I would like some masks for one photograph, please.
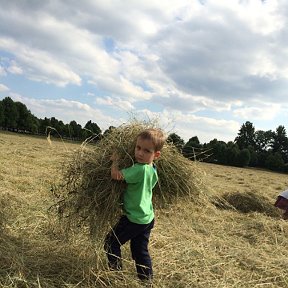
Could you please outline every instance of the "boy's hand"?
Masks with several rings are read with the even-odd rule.
[[[118,156],[117,152],[113,152],[113,153],[110,158],[110,160],[114,162],[114,161],[118,161],[119,159],[119,154]]]
[[[111,161],[113,162],[111,168],[111,178],[115,180],[122,180],[124,179],[122,174],[118,167],[118,164],[119,156],[115,151],[110,158]]]

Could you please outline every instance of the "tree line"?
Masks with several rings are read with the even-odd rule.
[[[201,144],[197,136],[191,137],[186,143],[180,136],[175,133],[171,133],[168,138],[184,156],[192,160],[197,160],[212,163],[242,167],[248,166],[253,167],[264,168],[276,171],[288,173],[288,140],[285,127],[281,125],[274,131],[270,130],[266,131],[258,130],[256,131],[253,123],[248,121],[240,127],[238,134],[233,141],[225,142],[220,140],[214,139],[207,143]],[[98,125],[90,120],[83,127],[74,120],[66,124],[54,117],[41,119],[36,117],[27,109],[26,105],[20,102],[15,102],[9,97],[5,97],[0,103],[0,128],[11,131],[41,135],[48,135],[48,133],[61,138],[82,141],[93,135],[96,142],[112,129],[112,126],[103,133]]]
[[[45,117],[44,119],[38,118],[31,113],[27,108],[26,105],[20,102],[15,102],[9,97],[5,97],[0,103],[0,127],[3,129],[16,132],[27,133],[41,135],[47,135],[48,133],[56,137],[60,137],[67,139],[82,141],[93,135],[96,140],[100,138],[102,132],[99,126],[95,123],[90,120],[83,127],[78,123],[74,120],[67,124],[64,124],[63,121],[59,120],[54,117],[49,118]]]
[[[184,156],[192,160],[200,160],[206,162],[214,163],[233,166],[244,167],[250,166],[251,167],[263,168],[275,171],[288,173],[288,142],[287,133],[285,127],[281,125],[277,127],[275,131],[270,130],[266,131],[260,130],[256,131],[253,123],[246,121],[241,127],[234,141],[225,142],[214,139],[207,143],[201,144],[197,136],[190,138],[186,143],[175,133],[169,135],[169,139],[174,143]]]

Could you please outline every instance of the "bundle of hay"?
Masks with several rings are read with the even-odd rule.
[[[88,224],[91,234],[100,237],[104,235],[109,227],[115,223],[121,213],[121,202],[123,190],[125,189],[125,182],[112,180],[110,175],[111,167],[110,157],[115,150],[120,155],[119,165],[120,169],[133,165],[134,161],[134,148],[137,136],[143,129],[152,128],[156,128],[154,124],[144,123],[135,121],[133,122],[113,129],[98,142],[95,145],[88,141],[82,144],[80,149],[73,154],[70,161],[64,167],[64,172],[63,183],[54,191],[61,197],[57,204],[59,214],[67,221],[67,227],[83,224]],[[185,158],[178,151],[173,144],[166,143],[163,148],[161,155],[156,164],[159,177],[159,181],[153,191],[154,199],[153,199],[155,207],[162,207],[177,200],[180,196],[187,196],[192,199],[196,199],[201,189],[201,180],[196,164]]]

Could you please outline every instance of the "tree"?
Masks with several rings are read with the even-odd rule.
[[[110,127],[104,131],[103,136],[104,137],[108,136],[116,127],[112,126],[108,126]]]
[[[227,144],[226,152],[227,162],[228,165],[237,166],[238,154],[240,153],[239,148],[237,144],[232,142],[233,141],[229,141]]]
[[[39,132],[39,128],[40,122],[38,118],[32,114],[31,115],[32,120],[31,133],[36,134],[40,133]]]
[[[271,148],[274,133],[270,130],[267,131],[259,130],[255,132],[255,151],[258,152],[266,151]]]
[[[84,128],[85,130],[83,136],[84,134],[84,138],[88,138],[90,136],[94,136],[95,141],[96,140],[99,140],[101,137],[101,132],[102,132],[99,126],[95,123],[94,123],[90,120],[85,124]]]
[[[193,136],[195,137],[190,138],[186,144],[184,145],[183,150],[183,155],[188,158],[191,159],[196,159],[196,154],[195,150],[198,148],[201,148],[201,145],[199,140],[197,136]]]
[[[281,125],[276,128],[276,132],[273,135],[272,146],[272,150],[274,153],[279,152],[285,162],[287,162],[288,160],[288,140],[285,128],[285,127]]]
[[[69,123],[70,133],[71,131],[71,137],[76,140],[78,140],[82,139],[82,126],[79,124],[74,120]]]
[[[47,127],[51,126],[51,120],[49,118],[45,117],[44,119],[39,119],[39,128],[38,132],[41,134],[46,134]]]
[[[255,129],[252,123],[248,121],[246,123],[242,125],[238,133],[238,135],[235,139],[235,141],[239,148],[241,150],[245,148],[248,148],[250,144],[253,147],[255,147]]]
[[[207,150],[211,150],[211,155],[208,160],[210,162],[214,162],[220,164],[226,164],[227,162],[227,157],[226,153],[227,147],[226,143],[223,141],[218,141],[216,138],[212,140],[207,144]]]
[[[179,151],[181,152],[184,145],[184,141],[180,136],[175,133],[170,133],[172,134],[169,134],[167,141],[173,144],[178,150]]]
[[[244,167],[248,166],[250,162],[250,158],[251,158],[249,149],[246,148],[241,150],[240,151],[237,156],[236,159],[237,157],[237,165],[240,167]]]
[[[16,106],[18,112],[17,123],[17,130],[27,131],[31,131],[33,122],[32,121],[32,117],[31,112],[27,109],[26,105],[20,102],[15,102],[15,106]]]
[[[2,103],[4,111],[4,122],[3,126],[7,129],[16,129],[17,125],[18,113],[17,108],[13,100],[9,97],[5,97],[2,101]]]
[[[3,127],[4,123],[4,109],[2,103],[2,101],[0,101],[0,127]]]
[[[248,148],[250,156],[249,166],[256,167],[258,166],[258,154],[252,146],[249,146]]]
[[[279,171],[283,170],[284,166],[284,160],[282,158],[281,153],[277,152],[275,153],[270,153],[266,160],[265,165],[268,169],[276,171]]]

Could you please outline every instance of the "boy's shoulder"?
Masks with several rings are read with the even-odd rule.
[[[125,169],[122,170],[131,170],[146,171],[150,169],[151,169],[152,166],[148,164],[143,163],[139,163],[137,162],[135,163],[129,167]]]
[[[143,175],[145,174],[152,175],[155,173],[157,174],[156,166],[148,164],[142,163],[136,163],[131,166],[127,168],[125,168],[121,170],[124,176],[125,176],[128,174],[134,174],[132,175],[138,174]]]

